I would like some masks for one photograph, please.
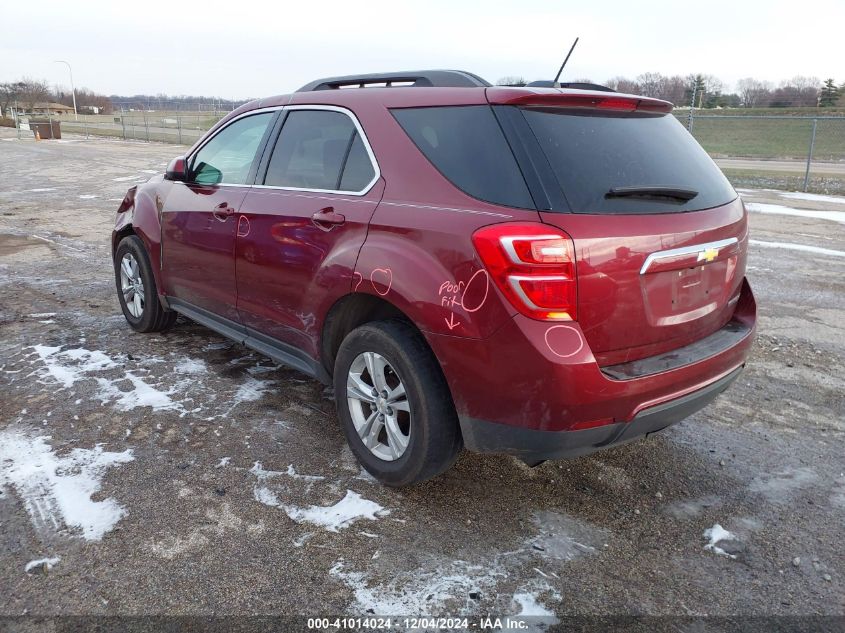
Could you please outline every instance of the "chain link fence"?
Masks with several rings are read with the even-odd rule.
[[[736,187],[787,189],[845,196],[845,116],[801,115],[784,116],[736,114],[736,111],[693,110],[681,108],[673,112],[713,158]],[[34,115],[18,118],[18,136],[33,136],[24,121],[61,121],[62,132],[90,137],[107,137],[148,142],[152,141],[191,145],[228,112],[222,109],[197,107],[197,111],[130,111],[105,114]]]
[[[191,145],[227,113],[209,111],[195,113],[173,112],[116,112],[108,115],[74,114],[39,114],[18,117],[18,135],[33,134],[26,124],[38,121],[60,121],[62,133],[80,134],[86,138],[97,137],[111,137],[129,140],[152,141]]]
[[[703,113],[687,110],[676,110],[675,114],[707,152],[713,157],[735,186],[744,187],[786,189],[845,195],[845,116],[816,116],[798,115],[792,116]]]

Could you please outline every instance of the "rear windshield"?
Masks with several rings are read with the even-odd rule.
[[[595,112],[587,110],[526,109],[522,111],[548,160],[573,212],[602,214],[653,213],[700,210],[724,204],[737,197],[731,185],[700,146],[673,116],[660,114]],[[651,195],[646,192],[650,186],[698,192],[689,200]],[[610,190],[624,191],[628,192],[620,198]]]

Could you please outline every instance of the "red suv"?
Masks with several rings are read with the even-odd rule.
[[[335,387],[338,412],[351,448],[364,467],[385,484],[399,486],[430,478],[451,466],[463,446],[474,451],[514,454],[529,464],[587,453],[657,431],[701,409],[736,379],[750,351],[756,320],[755,302],[745,275],[748,234],[745,207],[725,177],[672,114],[669,102],[612,92],[599,86],[493,87],[473,74],[457,71],[426,71],[334,78],[313,82],[294,93],[247,103],[224,118],[183,157],[172,160],[165,175],[129,191],[120,206],[112,239],[118,296],[128,324],[141,333],[168,328],[178,313]]]

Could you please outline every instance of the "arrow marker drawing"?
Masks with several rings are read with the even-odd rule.
[[[449,319],[444,318],[444,320],[449,328],[451,330],[460,325],[460,322],[455,321],[455,317],[454,313],[450,313],[450,315]]]

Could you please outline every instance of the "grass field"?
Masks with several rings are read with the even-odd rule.
[[[774,189],[790,191],[803,191],[804,175],[790,172],[747,170],[722,168],[722,171],[735,188]],[[812,170],[807,192],[819,194],[845,196],[845,179],[829,176],[813,175]]]
[[[714,157],[780,158],[801,160],[807,158],[812,132],[813,123],[811,119],[798,118],[793,119],[727,118],[711,115],[694,117],[692,133],[702,146]],[[818,120],[813,160],[826,161],[845,161],[845,116],[840,120]],[[680,112],[675,115],[686,125],[687,114]]]

